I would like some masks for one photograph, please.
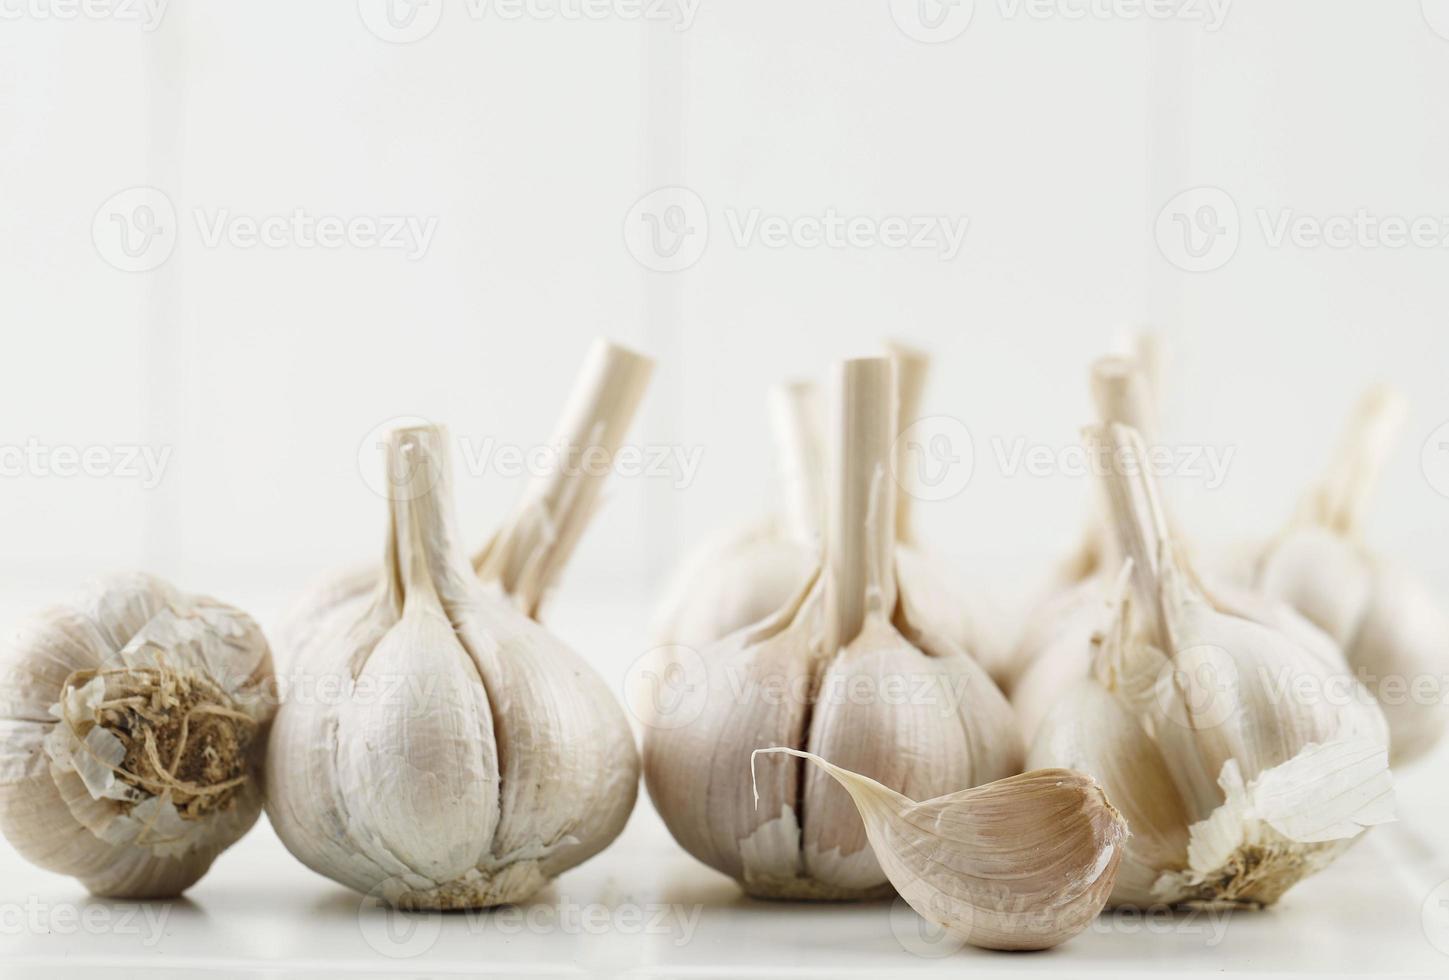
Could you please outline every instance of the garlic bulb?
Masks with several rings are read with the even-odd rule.
[[[287,849],[318,873],[401,907],[421,909],[479,908],[526,899],[554,876],[597,853],[621,832],[637,795],[638,763],[631,731],[609,689],[587,664],[527,614],[545,580],[537,570],[551,552],[526,546],[546,524],[509,525],[490,547],[485,565],[500,573],[481,582],[456,541],[444,432],[431,426],[397,430],[388,444],[390,523],[381,581],[366,607],[349,623],[334,614],[297,657],[302,672],[277,717],[268,757],[268,815]],[[567,545],[565,530],[583,515],[571,512],[568,519],[550,526],[550,543]]]
[[[707,539],[672,577],[672,584],[656,613],[649,632],[658,644],[680,644],[698,649],[730,633],[764,619],[785,604],[808,581],[818,562],[824,464],[820,447],[818,394],[813,383],[797,382],[777,387],[771,391],[771,414],[777,458],[784,485],[785,511]]]
[[[550,442],[565,462],[536,477],[527,488],[505,531],[497,533],[472,560],[482,580],[497,583],[523,612],[534,619],[597,507],[600,491],[635,414],[653,368],[651,359],[601,338],[590,349]],[[287,613],[277,633],[277,647],[287,658],[310,647],[318,636],[327,636],[357,621],[377,591],[381,577],[375,562],[329,573],[305,591]]]
[[[1013,655],[1004,681],[1026,741],[1030,745],[1040,722],[1070,680],[1081,676],[1090,639],[1101,623],[1101,599],[1109,584],[1107,577],[1119,563],[1115,541],[1105,520],[1099,516],[1070,566],[1063,584],[1035,609]],[[1136,429],[1150,439],[1155,429],[1154,400],[1145,363],[1112,355],[1093,363],[1090,378],[1091,391],[1101,423],[1120,423]],[[1105,512],[1105,503],[1099,503],[1098,511]]]
[[[122,898],[158,898],[178,896],[203,876],[216,857],[251,828],[261,811],[260,761],[274,707],[273,672],[267,641],[249,615],[212,599],[185,594],[149,574],[131,573],[101,579],[73,604],[48,610],[23,627],[8,646],[0,666],[0,830],[22,855],[42,868],[76,877],[95,895]]]
[[[652,799],[672,834],[695,857],[741,882],[748,892],[762,897],[848,899],[888,893],[890,886],[847,793],[822,772],[802,772],[797,762],[773,767],[761,783],[758,809],[746,793],[752,751],[781,745],[809,749],[914,797],[928,798],[1019,772],[1022,751],[1009,706],[983,669],[948,639],[919,629],[894,574],[894,489],[888,470],[896,430],[893,372],[888,359],[846,361],[834,385],[824,558],[804,587],[769,618],[711,644],[698,659],[699,682],[689,685],[673,708],[681,722],[645,731],[644,772]]]
[[[1208,594],[1176,548],[1146,467],[1146,448],[1134,430],[1116,424],[1090,431],[1093,449],[1114,461],[1105,478],[1115,526],[1129,563],[1103,630],[1092,643],[1090,673],[1064,694],[1042,723],[1028,758],[1033,767],[1062,766],[1093,775],[1126,818],[1132,833],[1112,901],[1120,905],[1196,902],[1254,905],[1271,904],[1296,882],[1327,865],[1366,827],[1393,820],[1393,792],[1387,757],[1388,737],[1383,714],[1328,647],[1303,642],[1315,633],[1277,629],[1261,604],[1245,607],[1235,598]]]
[[[1079,773],[1058,769],[1029,772],[918,803],[871,779],[832,764],[813,754],[782,747],[753,753],[785,753],[811,761],[846,790],[858,810],[872,848],[894,889],[922,916],[968,944],[996,950],[1036,950],[1054,947],[1083,931],[1105,906],[1115,880],[1128,827],[1093,780]]]
[[[1371,552],[1363,542],[1362,529],[1366,505],[1408,410],[1404,398],[1388,388],[1375,388],[1361,399],[1329,476],[1309,494],[1293,523],[1258,556],[1253,572],[1254,584],[1264,592],[1290,604],[1342,646],[1350,666],[1379,700],[1391,728],[1391,760],[1396,766],[1426,754],[1442,737],[1449,719],[1442,682],[1449,673],[1449,615],[1420,579]]]

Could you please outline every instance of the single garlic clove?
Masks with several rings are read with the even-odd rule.
[[[475,867],[478,855],[487,851],[500,818],[498,748],[494,737],[489,700],[474,666],[435,596],[422,601],[410,595],[402,617],[388,629],[353,676],[358,689],[383,691],[392,686],[405,701],[361,698],[344,701],[335,717],[340,797],[349,802],[352,821],[369,828],[378,852],[388,854],[416,875],[418,884],[458,880]],[[414,678],[414,683],[393,685],[396,678]]]
[[[20,629],[0,665],[0,830],[24,857],[52,871],[75,876],[94,894],[130,898],[172,897],[196,883],[219,854],[250,830],[261,810],[260,761],[275,703],[270,653],[263,635],[248,615],[214,600],[185,594],[151,575],[127,574],[100,579],[71,606],[45,611]]]
[[[858,810],[875,857],[896,890],[919,914],[968,943],[988,949],[1031,950],[1051,948],[1082,932],[1105,906],[1116,876],[1128,827],[1093,779],[1061,768],[1033,771],[918,803],[868,777],[837,766],[812,753],[785,748],[765,748],[754,754],[783,753],[810,761],[844,788]]]

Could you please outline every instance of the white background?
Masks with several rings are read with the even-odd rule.
[[[555,600],[558,627],[615,680],[644,646],[647,606],[684,550],[715,528],[765,513],[775,494],[766,411],[767,388],[901,336],[936,355],[925,411],[959,418],[974,438],[976,469],[963,494],[918,508],[925,535],[1013,610],[1076,540],[1091,504],[1086,480],[1002,472],[995,445],[1071,446],[1090,415],[1084,369],[1128,323],[1152,323],[1167,339],[1166,434],[1234,451],[1230,478],[1218,489],[1178,480],[1176,504],[1192,537],[1213,549],[1272,531],[1328,456],[1344,414],[1368,382],[1392,380],[1414,408],[1373,510],[1369,536],[1449,595],[1449,460],[1420,450],[1449,415],[1449,247],[1273,243],[1266,228],[1289,210],[1317,222],[1352,213],[1449,223],[1449,1],[1231,3],[1218,30],[1205,1],[1168,20],[1139,15],[1132,0],[1040,8],[994,0],[949,9],[946,30],[920,40],[913,4],[816,0],[702,0],[686,27],[677,2],[640,21],[633,6],[539,0],[543,10],[607,12],[573,19],[425,0],[414,13],[432,30],[406,45],[378,36],[383,2],[173,2],[150,24],[140,4],[78,12],[61,0],[0,0],[0,446],[169,452],[159,486],[129,475],[56,477],[25,466],[0,478],[0,609],[10,618],[103,570],[138,566],[250,607],[266,626],[319,570],[378,551],[383,510],[358,470],[358,447],[375,424],[400,415],[430,416],[471,437],[528,446],[545,440],[590,338],[603,333],[659,359],[632,441],[701,451],[695,479],[616,479]],[[769,246],[732,237],[731,220],[830,214],[868,218],[930,216],[970,222],[959,255],[914,248]],[[388,248],[208,245],[197,221],[292,214],[354,219],[398,215],[437,225],[421,258]],[[625,218],[639,198],[666,185],[688,187],[705,207],[709,243],[688,270],[650,272],[630,253]],[[1208,271],[1187,272],[1171,261],[1174,198],[1204,185],[1226,194],[1239,245]],[[112,196],[140,185],[157,188],[176,213],[174,250],[155,269],[118,270]],[[459,516],[480,542],[518,494],[523,480],[487,472],[459,476]],[[1420,862],[1449,878],[1443,855]]]

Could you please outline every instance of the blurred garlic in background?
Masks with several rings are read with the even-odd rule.
[[[1367,827],[1394,820],[1393,784],[1388,765],[1388,730],[1380,709],[1348,673],[1332,648],[1302,642],[1320,634],[1279,628],[1291,612],[1206,591],[1177,548],[1145,464],[1146,446],[1133,430],[1115,424],[1091,430],[1088,441],[1115,461],[1105,480],[1120,547],[1130,562],[1101,633],[1092,641],[1086,674],[1063,694],[1043,721],[1029,755],[1030,766],[1073,768],[1095,777],[1132,830],[1112,902],[1129,905],[1196,902],[1242,905],[1270,905],[1296,882],[1326,866]]]
[[[1406,400],[1385,386],[1368,390],[1355,409],[1334,460],[1323,480],[1309,492],[1289,527],[1257,555],[1251,578],[1262,592],[1287,602],[1341,645],[1351,667],[1378,698],[1390,725],[1392,762],[1397,766],[1426,754],[1442,737],[1449,719],[1444,683],[1449,674],[1449,617],[1441,600],[1414,574],[1372,551],[1364,542],[1363,531],[1368,504],[1408,412]]]
[[[38,614],[10,638],[0,662],[0,831],[21,854],[42,868],[73,876],[96,895],[131,899],[176,897],[202,877],[217,856],[251,829],[262,809],[261,765],[276,695],[269,646],[257,625],[247,614],[213,599],[185,594],[153,576],[133,572],[99,579],[76,602]]]
[[[887,359],[861,359],[841,364],[832,383],[824,555],[805,587],[769,617],[704,648],[698,664],[701,675],[672,708],[685,723],[649,727],[644,740],[644,770],[649,793],[671,833],[695,858],[738,880],[751,895],[780,898],[850,899],[889,894],[890,882],[868,844],[865,828],[847,792],[821,771],[804,772],[796,759],[761,760],[758,807],[750,796],[750,766],[753,750],[781,746],[811,751],[915,798],[928,799],[1019,772],[1022,748],[1010,707],[982,667],[959,647],[921,630],[895,571],[895,486],[889,471],[897,429],[894,369]]]

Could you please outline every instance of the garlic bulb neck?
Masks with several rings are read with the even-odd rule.
[[[592,346],[550,444],[557,451],[557,465],[531,482],[508,526],[475,557],[473,564],[480,578],[498,583],[528,616],[536,617],[542,602],[572,554],[597,505],[600,493],[653,371],[651,359],[601,339]]]
[[[898,409],[897,424],[898,433],[902,434],[917,421],[930,368],[930,356],[925,352],[897,341],[887,342],[886,347],[894,367]],[[915,536],[913,521],[913,496],[908,492],[898,493],[895,510],[896,540],[903,544],[913,543]],[[917,461],[912,458],[912,449],[905,438],[899,438],[896,445],[895,471],[898,475],[909,474]]]
[[[1389,386],[1376,386],[1365,393],[1351,416],[1334,460],[1321,483],[1311,491],[1303,505],[1300,520],[1320,525],[1346,537],[1358,539],[1367,508],[1407,417],[1408,410],[1407,399]]]
[[[825,467],[818,389],[810,382],[794,382],[774,387],[770,395],[770,410],[779,471],[783,486],[784,528],[791,539],[812,548],[817,547],[824,521],[825,493],[823,483]]]
[[[895,485],[888,468],[897,431],[894,380],[890,361],[875,358],[846,361],[838,377],[839,394],[833,401],[829,512],[825,550],[833,603],[834,645],[845,646],[859,635],[867,612],[873,610],[888,616],[897,602],[893,556],[894,548]]]

